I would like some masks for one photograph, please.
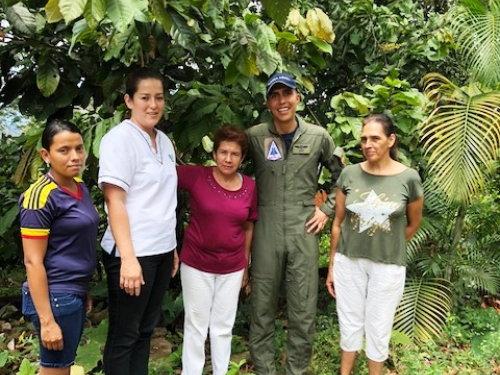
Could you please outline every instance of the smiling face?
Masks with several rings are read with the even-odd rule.
[[[361,134],[361,146],[364,157],[369,162],[378,162],[387,158],[390,158],[390,148],[394,145],[396,138],[394,134],[387,136],[384,131],[383,125],[376,121],[370,121],[363,126]]]
[[[300,100],[300,95],[297,91],[282,84],[276,84],[272,89],[267,98],[267,108],[271,111],[275,125],[295,123],[296,108]]]
[[[82,171],[85,163],[86,155],[82,138],[80,134],[64,130],[63,130],[53,136],[49,149],[42,148],[40,153],[44,161],[50,165],[50,173],[55,180],[60,184],[63,185],[79,175]]]
[[[236,173],[243,160],[243,156],[241,147],[239,143],[231,141],[222,141],[219,146],[217,150],[213,152],[213,157],[216,163],[216,167],[219,172],[227,177],[232,175]]]
[[[154,128],[163,116],[165,104],[165,100],[163,84],[159,79],[149,78],[139,81],[136,92],[131,96],[128,94],[125,95],[125,103],[131,112],[131,116],[130,120],[133,122],[143,130],[152,135]]]

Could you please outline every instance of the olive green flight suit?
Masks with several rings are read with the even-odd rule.
[[[317,303],[319,243],[317,235],[307,233],[305,224],[315,213],[315,194],[317,190],[320,165],[324,166],[332,172],[333,182],[337,179],[342,168],[341,157],[343,153],[342,149],[336,148],[330,135],[320,126],[309,124],[297,116],[299,124],[288,153],[282,138],[277,132],[272,121],[254,126],[247,130],[250,141],[249,154],[255,165],[255,175],[258,191],[258,204],[259,220],[255,223],[252,243],[251,268],[252,283],[251,302],[250,351],[257,375],[275,374],[274,357],[274,337],[277,302],[282,281],[286,279],[288,330],[286,375],[306,374],[312,352],[314,336],[314,325]],[[327,216],[334,216],[334,194],[333,190],[320,208]]]

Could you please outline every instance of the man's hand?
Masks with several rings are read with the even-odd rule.
[[[306,229],[307,233],[312,233],[316,235],[320,233],[324,228],[329,219],[330,218],[317,207],[315,207],[315,211],[314,215],[306,224]]]

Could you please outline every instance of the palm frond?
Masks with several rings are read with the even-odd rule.
[[[491,1],[489,6],[484,6],[480,0],[469,0],[461,2],[458,6],[452,8],[450,15],[450,23],[453,34],[456,36],[459,47],[463,52],[465,63],[473,70],[476,79],[488,85],[496,85],[500,80],[500,6],[497,1]]]
[[[397,309],[394,324],[394,329],[402,332],[415,341],[424,341],[440,335],[441,331],[451,307],[450,290],[446,281],[441,279],[432,279],[430,280],[411,278],[406,281],[405,290],[402,299]]]
[[[426,96],[433,101],[435,106],[429,117],[423,123],[421,128],[424,153],[429,156],[428,173],[439,176],[439,188],[444,192],[448,205],[453,202],[468,204],[484,185],[485,177],[485,172],[492,173],[494,169],[493,162],[497,159],[500,142],[500,114],[497,109],[500,105],[500,92],[477,93],[478,86],[460,88],[438,73],[431,73],[424,77]]]
[[[424,217],[423,216],[421,224],[419,229],[412,239],[408,242],[407,247],[407,259],[408,263],[412,263],[420,252],[424,249],[429,239],[438,237],[438,230],[436,227],[436,222],[432,218]]]
[[[500,262],[492,256],[486,251],[472,244],[472,246],[465,248],[458,261],[456,267],[456,273],[459,277],[460,282],[463,283],[466,288],[481,292],[487,292],[491,294],[498,294],[500,291]]]

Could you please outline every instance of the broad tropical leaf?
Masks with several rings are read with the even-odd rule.
[[[118,33],[114,34],[110,40],[109,46],[107,51],[103,59],[104,61],[108,61],[113,58],[118,58],[122,56],[122,52],[130,39],[134,39],[130,37],[136,29],[131,25],[126,31],[122,33]]]
[[[235,22],[233,36],[232,34],[231,52],[233,56],[233,60],[236,67],[240,73],[248,77],[252,75],[258,75],[259,72],[257,66],[257,54],[258,48],[256,39],[248,29],[246,23],[239,21]]]
[[[484,168],[489,172],[493,172],[493,162],[497,159],[500,142],[500,114],[498,110],[500,103],[500,92],[488,92],[482,93],[477,86],[460,88],[440,74],[432,73],[424,76],[425,88],[427,96],[434,104],[434,109],[421,128],[422,134],[422,142],[425,154],[429,155],[429,172],[434,173],[439,176],[436,187],[444,192],[449,203],[454,202],[468,203],[483,185],[485,175]]]
[[[409,278],[406,283],[405,290],[402,299],[397,309],[394,324],[394,329],[402,332],[412,339],[417,341],[430,339],[439,335],[444,324],[451,307],[450,291],[445,280],[435,279],[430,280]]]
[[[59,8],[59,0],[49,0],[47,4],[45,5],[45,9],[47,20],[47,22],[52,23],[54,23],[59,21],[64,18],[63,17]]]
[[[181,46],[193,54],[195,53],[196,45],[196,36],[192,28],[188,24],[186,20],[176,11],[170,8],[168,14],[172,22],[170,30],[164,30],[171,35],[172,39]],[[165,27],[166,25],[161,24]]]
[[[5,15],[7,19],[13,26],[15,28],[24,34],[31,35],[35,33],[36,29],[36,19],[34,15],[30,12],[22,2],[18,2],[10,7],[5,7]]]
[[[17,216],[19,212],[19,207],[17,203],[16,203],[1,217],[0,218],[0,236],[4,235],[11,226],[17,217]]]
[[[83,14],[84,10],[87,0],[59,0],[59,7],[60,11],[63,16],[66,23],[67,24],[79,17]]]
[[[459,2],[459,6],[453,7],[450,15],[452,29],[457,37],[457,44],[464,53],[465,61],[469,67],[471,67],[478,79],[485,84],[495,86],[500,82],[500,4],[499,0],[489,1],[489,6],[487,6],[480,0],[467,0]]]
[[[107,8],[107,14],[115,26],[120,32],[124,32],[127,28],[131,22],[134,16],[135,8],[132,1],[128,0],[106,0]]]
[[[84,10],[84,17],[86,21],[90,28],[94,29],[104,18],[106,13],[106,0],[87,0]]]
[[[258,55],[258,60],[257,60],[259,68],[269,76],[273,74],[277,68],[281,63],[281,58],[279,54],[277,54],[275,50],[276,46],[276,36],[271,28],[264,23],[260,20],[255,22],[256,26],[255,37],[257,42],[259,46]]]
[[[37,86],[42,94],[46,97],[51,96],[56,90],[58,86],[60,78],[59,70],[55,62],[48,56],[48,51],[47,53],[42,54],[38,61],[38,68],[36,76],[37,80]]]
[[[282,0],[278,1],[272,0],[261,0],[260,2],[263,6],[267,14],[281,27],[285,22],[289,13],[292,4],[292,0]]]
[[[168,13],[166,9],[166,5],[165,0],[151,0],[150,5],[151,11],[155,19],[162,25],[164,30],[168,33],[170,33],[173,23],[172,19]]]
[[[321,51],[327,53],[331,55],[332,53],[332,46],[328,43],[321,39],[313,36],[306,37],[308,38],[306,39],[310,41]]]
[[[308,11],[306,17],[307,25],[313,37],[324,41],[328,43],[332,43],[335,39],[335,35],[333,31],[333,26],[331,21],[328,17],[320,8],[315,8]]]
[[[84,36],[88,34],[91,30],[89,27],[89,22],[84,19],[83,19],[74,23],[72,31],[73,31],[70,48],[68,53],[71,54],[72,51],[76,43],[82,40]]]

